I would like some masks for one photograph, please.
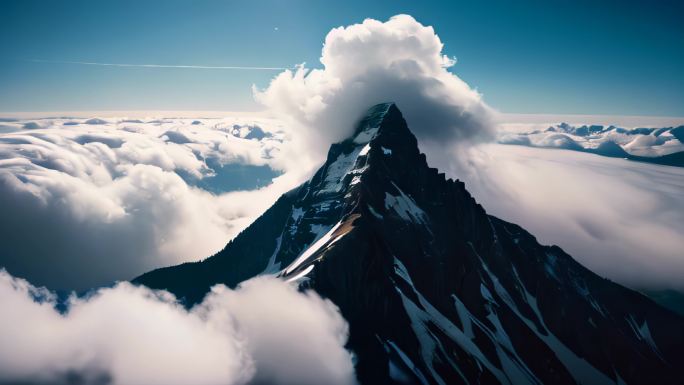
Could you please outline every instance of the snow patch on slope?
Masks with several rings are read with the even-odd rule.
[[[536,298],[529,293],[525,287],[521,285],[527,303],[535,314],[543,329],[539,331],[534,322],[523,315],[520,311],[508,292],[499,281],[497,276],[492,273],[484,262],[480,257],[481,264],[494,286],[494,289],[497,294],[504,302],[518,317],[521,320],[554,352],[561,363],[567,368],[569,372],[578,383],[607,384],[614,384],[612,380],[585,360],[580,357],[570,349],[552,333],[546,326],[542,315],[537,306]],[[473,252],[477,255],[476,250],[471,246]]]
[[[444,383],[443,379],[434,371],[433,360],[435,356],[435,349],[439,347],[443,351],[446,358],[450,357],[444,350],[436,336],[428,329],[427,324],[431,322],[481,364],[485,366],[501,383],[510,383],[505,375],[494,365],[490,362],[479,348],[464,332],[459,329],[447,318],[426,300],[419,291],[415,288],[403,263],[395,258],[395,273],[409,285],[419,301],[420,307],[407,297],[401,289],[395,284],[395,288],[400,295],[407,314],[411,321],[411,325],[421,345],[421,354],[425,363],[438,383]],[[459,372],[458,366],[454,364],[453,368]],[[466,384],[468,380],[461,374]]]
[[[663,358],[655,342],[652,337],[648,324],[645,319],[643,323],[640,327],[634,316],[630,314],[629,318],[627,318],[628,323],[633,330],[636,336],[641,340],[648,344],[651,349],[660,357]]]
[[[420,370],[402,350],[393,342],[388,340],[385,344],[386,351],[393,350],[399,357],[405,366],[409,368],[422,384],[427,385],[429,384],[429,382],[424,375]],[[406,382],[406,380],[400,376],[395,371],[393,374],[392,365],[395,365],[390,358],[390,376],[391,378],[400,382]]]
[[[281,266],[281,262],[276,262],[276,258],[279,251],[281,247],[283,234],[281,234],[276,240],[276,246],[270,258],[266,267],[262,273],[264,275],[276,274],[280,270]]]
[[[289,274],[293,271],[314,254],[321,249],[330,242],[330,244],[334,243],[339,237],[333,239],[333,235],[335,231],[339,228],[342,223],[343,222],[339,222],[331,228],[328,232],[321,236],[309,247],[290,265],[285,269],[285,274]]]
[[[366,144],[364,147],[358,146],[347,154],[340,154],[334,162],[327,167],[325,177],[323,183],[323,187],[315,194],[320,194],[339,193],[344,186],[343,181],[347,175],[354,175],[351,185],[357,184],[360,180],[359,176],[368,168],[367,163],[358,160],[367,155],[370,149],[370,144]]]
[[[348,174],[353,168],[357,158],[362,148],[358,147],[348,154],[340,154],[337,159],[328,166],[326,170],[326,174],[323,183],[323,187],[316,194],[337,193],[342,189],[344,176]]]
[[[395,196],[385,192],[385,210],[393,209],[400,217],[406,221],[413,222],[418,224],[427,225],[427,216],[423,210],[419,208],[411,197],[407,195],[393,183],[394,186],[400,194]]]

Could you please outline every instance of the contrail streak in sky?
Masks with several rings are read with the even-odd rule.
[[[240,66],[214,66],[192,65],[174,65],[152,64],[140,64],[118,63],[82,62],[84,61],[64,61],[52,60],[30,59],[29,62],[41,63],[64,64],[71,64],[97,66],[118,67],[151,68],[168,68],[191,69],[208,69],[231,70],[283,70],[292,69],[296,67],[262,67]]]

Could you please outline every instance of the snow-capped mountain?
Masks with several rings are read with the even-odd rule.
[[[624,158],[637,161],[673,166],[684,167],[684,126],[655,128],[639,128],[627,129],[615,126],[591,125],[576,126],[565,123],[561,123],[542,130],[514,133],[504,131],[500,133],[498,141],[503,144],[523,145],[535,147],[561,149],[592,153],[603,156]]]
[[[684,319],[640,294],[595,275],[557,247],[540,245],[533,236],[518,226],[488,215],[466,190],[462,182],[449,179],[428,165],[397,106],[390,103],[372,107],[349,139],[331,146],[326,162],[308,182],[286,194],[220,252],[204,261],[155,270],[134,280],[138,283],[172,292],[189,304],[198,303],[213,284],[222,283],[232,286],[258,274],[274,274],[314,290],[335,302],[350,325],[349,348],[355,353],[357,374],[362,384],[406,383],[433,384],[483,383],[526,384],[684,383]]]

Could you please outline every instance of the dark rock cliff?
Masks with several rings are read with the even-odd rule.
[[[352,137],[331,147],[327,161],[307,183],[286,194],[220,252],[204,261],[155,270],[136,279],[136,283],[171,291],[190,305],[199,302],[212,285],[220,282],[231,286],[259,274],[276,274],[303,287],[311,288],[335,302],[350,325],[349,348],[356,353],[358,379],[365,384],[400,383],[450,384],[467,383],[556,384],[573,383],[684,384],[681,368],[684,363],[684,320],[640,294],[595,275],[557,247],[540,245],[533,236],[518,226],[488,215],[466,190],[463,182],[447,179],[435,169],[430,168],[396,105],[389,103],[372,107]]]

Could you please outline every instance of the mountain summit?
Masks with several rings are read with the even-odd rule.
[[[189,305],[199,302],[212,285],[222,283],[232,286],[259,274],[274,274],[312,289],[335,302],[350,325],[349,348],[357,355],[356,370],[362,384],[409,383],[427,384],[492,383],[517,384],[622,384],[684,383],[684,320],[638,293],[595,275],[556,246],[542,246],[523,228],[488,215],[466,190],[463,182],[451,180],[429,166],[395,103],[373,106],[359,123],[352,137],[331,146],[326,162],[308,182],[280,197],[275,204],[217,254],[203,261],[155,270],[134,280],[149,287],[170,290]]]

